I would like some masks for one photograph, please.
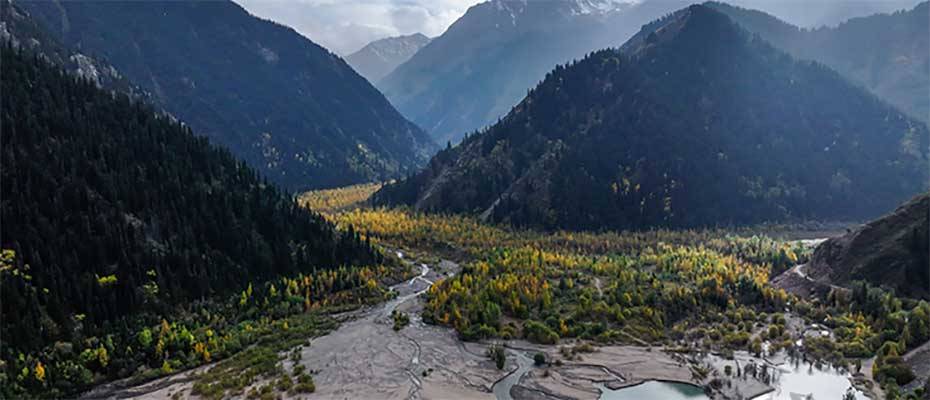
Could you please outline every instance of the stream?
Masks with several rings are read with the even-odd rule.
[[[421,270],[419,275],[405,282],[397,284],[390,288],[396,292],[401,293],[405,287],[411,287],[419,280],[427,284],[426,288],[404,295],[400,295],[384,304],[379,316],[383,318],[390,317],[392,312],[400,305],[409,300],[416,297],[429,290],[433,283],[433,282],[425,278],[430,271],[430,267],[426,263],[421,263],[420,266]]]
[[[511,390],[521,379],[524,375],[532,369],[534,362],[524,351],[514,350],[508,350],[509,354],[515,357],[518,368],[494,384],[492,390],[497,400],[513,400],[511,394]]]

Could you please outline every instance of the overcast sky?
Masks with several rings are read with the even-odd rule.
[[[291,27],[317,43],[341,55],[348,55],[374,40],[386,37],[419,32],[431,37],[438,36],[471,6],[484,0],[234,0],[253,14]],[[917,4],[919,0],[733,0],[735,4],[764,10],[792,23],[804,26],[832,24],[849,17],[899,9]],[[533,1],[565,1],[561,0],[528,0]]]
[[[290,26],[315,42],[341,55],[348,55],[374,40],[386,37],[419,32],[431,37],[439,36],[450,24],[463,15],[469,6],[481,2],[481,0],[234,0],[255,15]]]

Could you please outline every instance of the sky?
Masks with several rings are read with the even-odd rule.
[[[431,37],[439,36],[472,5],[482,0],[234,0],[254,15],[289,26],[319,44],[340,55],[348,55],[374,40],[386,37],[410,34],[419,32]]]
[[[387,37],[410,34],[419,32],[431,37],[440,35],[471,6],[484,0],[234,0],[253,14],[291,27],[315,42],[342,56],[348,55],[374,40]],[[761,9],[796,25],[807,26],[831,25],[850,17],[890,11],[915,5],[920,0],[733,0],[729,2],[746,7]],[[532,1],[563,1],[559,0],[527,0]]]

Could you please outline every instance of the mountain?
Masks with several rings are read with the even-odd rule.
[[[762,12],[732,6],[722,3],[706,3],[711,7],[723,12],[747,29],[796,57],[821,62],[867,88],[914,117],[926,122],[930,121],[930,99],[927,95],[930,90],[930,26],[927,19],[930,14],[930,2],[925,1],[908,10],[851,19],[836,26],[816,29],[801,29]]]
[[[65,45],[113,65],[121,74],[150,93],[156,104],[217,143],[225,146],[269,178],[291,190],[333,186],[402,176],[422,165],[434,148],[428,136],[398,113],[379,92],[337,56],[286,27],[254,17],[230,1],[192,2],[153,1],[137,2],[85,2],[41,1],[16,3]]]
[[[74,50],[63,44],[55,37],[50,34],[23,10],[10,0],[0,0],[0,38],[4,43],[8,41],[16,47],[24,47],[35,53],[40,54],[49,61],[66,69],[69,73],[92,80],[97,86],[143,98],[146,93],[135,87],[112,66],[98,59]]]
[[[491,0],[472,7],[442,34],[379,82],[378,86],[401,112],[428,132],[439,143],[458,142],[465,134],[492,124],[512,109],[541,78],[556,65],[579,58],[596,49],[619,45],[637,31],[641,25],[688,4],[683,1],[646,1],[642,2],[607,0],[530,1],[520,0]]]
[[[391,72],[399,65],[411,58],[415,53],[430,42],[430,38],[420,33],[410,35],[393,37],[375,40],[344,59],[360,74],[371,82],[375,83]]]
[[[763,10],[795,25],[806,28],[817,28],[825,26],[836,26],[850,19],[882,13],[887,13],[906,8],[912,8],[920,0],[892,0],[870,1],[814,1],[801,3],[797,2],[778,2],[766,0],[732,0],[726,2],[731,4],[746,8]]]
[[[489,220],[547,228],[632,229],[661,226],[684,227],[741,224],[797,219],[848,220],[872,217],[927,187],[928,126],[912,119],[822,65],[793,58],[739,27],[723,14],[705,6],[695,5],[647,25],[620,49],[598,50],[579,62],[557,67],[507,116],[491,128],[437,154],[423,172],[379,191],[373,199],[380,204],[408,204],[419,210],[476,213]]]
[[[2,104],[0,110],[0,166],[0,218],[2,222],[0,273],[3,324],[0,329],[4,397],[24,397],[12,388],[24,385],[50,393],[49,397],[70,397],[77,387],[96,380],[88,370],[72,363],[51,364],[50,359],[75,359],[90,338],[104,338],[111,353],[100,359],[98,369],[115,377],[133,373],[144,361],[141,353],[112,347],[117,338],[134,337],[138,325],[154,326],[164,316],[195,301],[203,308],[207,299],[239,292],[249,285],[313,270],[330,270],[349,265],[375,265],[383,258],[354,233],[343,233],[259,177],[257,172],[177,122],[126,96],[103,91],[90,79],[74,77],[34,54],[15,49],[7,42],[0,51]],[[39,365],[22,357],[44,351],[50,373],[32,379],[30,369]],[[25,379],[18,371],[26,367]]]
[[[906,202],[891,213],[864,225],[842,236],[829,239],[816,249],[806,271],[811,278],[840,285],[861,280],[876,285],[895,289],[896,294],[914,298],[930,299],[930,229],[930,194],[922,194]]]

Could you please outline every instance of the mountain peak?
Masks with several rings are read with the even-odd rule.
[[[640,31],[620,48],[626,54],[635,56],[646,50],[662,44],[680,40],[685,42],[689,45],[705,45],[728,44],[738,41],[745,37],[742,29],[724,14],[706,5],[695,4],[643,26]]]
[[[638,0],[576,0],[554,1],[537,1],[533,2],[526,0],[492,0],[488,3],[493,6],[496,10],[510,12],[512,16],[525,13],[528,9],[546,9],[556,11],[561,14],[574,16],[585,15],[603,15],[622,10],[639,2]]]
[[[634,4],[638,3],[638,1],[626,0],[575,0],[568,2],[573,14],[574,15],[604,14],[622,10]]]
[[[404,35],[379,39],[369,43],[361,49],[347,56],[346,60],[354,69],[371,82],[376,82],[391,72],[399,65],[411,58],[418,51],[432,40],[421,32],[408,35]]]
[[[425,211],[472,212],[491,221],[553,229],[639,229],[655,227],[692,227],[804,219],[843,220],[868,218],[924,188],[928,129],[822,65],[796,60],[763,41],[753,39],[727,16],[708,7],[695,4],[644,27],[632,43],[619,50],[603,50],[550,72],[508,115],[495,124],[434,157],[427,168],[411,178],[383,188],[374,198],[378,204],[402,203]],[[901,142],[915,150],[901,151]]]

